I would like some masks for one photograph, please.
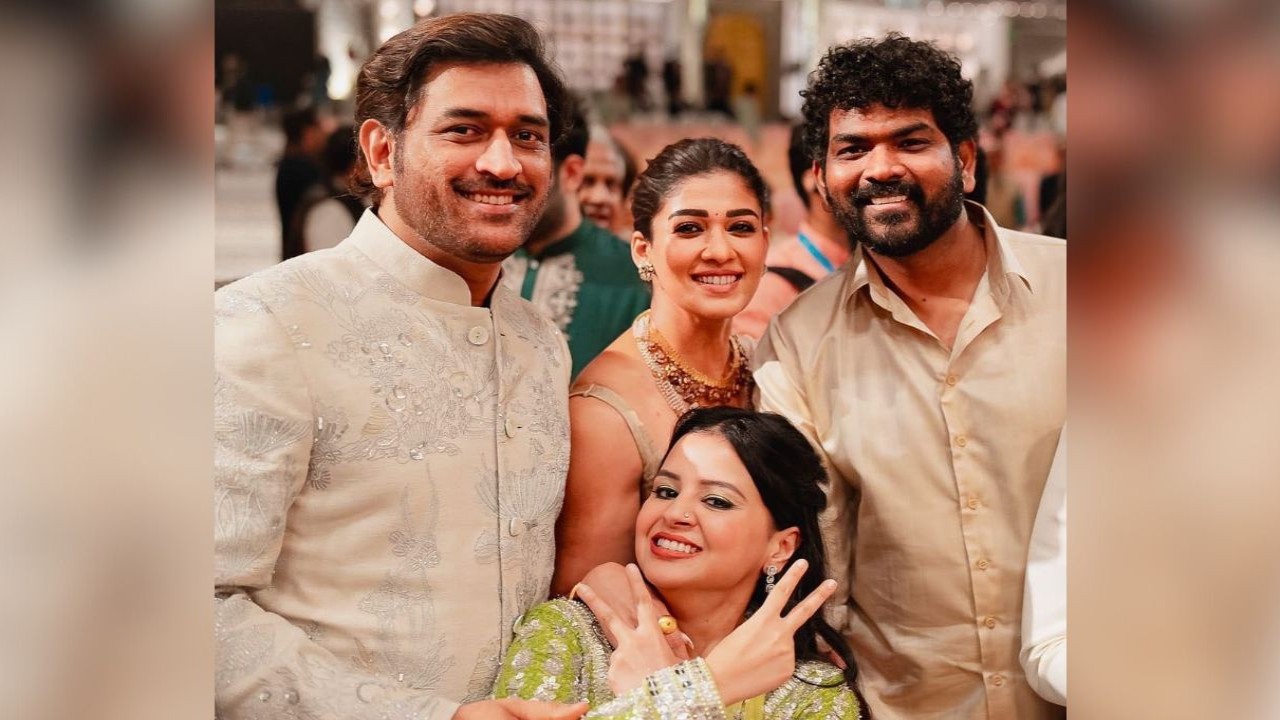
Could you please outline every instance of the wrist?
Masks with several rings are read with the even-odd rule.
[[[740,681],[743,675],[740,669],[734,667],[733,660],[713,651],[704,659],[710,675],[720,694],[723,703],[727,706],[748,699],[753,695]]]

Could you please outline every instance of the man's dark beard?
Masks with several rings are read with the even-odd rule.
[[[929,201],[918,184],[907,182],[879,183],[872,181],[849,196],[832,195],[829,200],[834,215],[851,240],[878,254],[889,257],[904,257],[912,255],[930,246],[958,220],[963,210],[964,180],[962,168],[957,157],[953,175],[940,195]],[[864,208],[870,204],[871,198],[904,194],[919,210],[918,225],[914,231],[900,226],[910,218],[907,213],[880,214],[881,223],[890,226],[887,232],[874,234],[863,216]]]

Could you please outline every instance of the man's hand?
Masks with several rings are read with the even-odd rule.
[[[575,588],[574,595],[579,594],[582,587],[588,587],[595,595],[591,605],[593,611],[602,607],[631,628],[637,625],[636,608],[640,599],[633,593],[631,581],[628,577],[626,569],[619,563],[603,563],[591,570]],[[692,642],[685,633],[678,629],[673,633],[664,636],[674,655],[680,662],[692,657]],[[669,612],[664,603],[645,585],[646,591],[658,616],[665,615]],[[609,642],[616,648],[619,641],[597,611],[597,616]]]
[[[534,701],[517,698],[505,698],[496,700],[489,700],[461,705],[453,716],[453,720],[578,720],[588,711],[588,704],[584,702],[570,705],[558,703]]]

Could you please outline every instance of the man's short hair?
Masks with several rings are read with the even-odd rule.
[[[972,106],[973,86],[962,74],[959,61],[932,43],[910,39],[898,33],[891,33],[880,39],[866,39],[832,47],[809,76],[808,87],[800,93],[804,99],[802,110],[807,127],[805,138],[810,157],[825,165],[831,113],[838,110],[863,109],[876,105],[895,108],[930,110],[938,126],[953,148],[976,137],[978,126]]]
[[[453,63],[470,64],[491,63],[528,65],[537,77],[547,106],[551,143],[553,148],[567,128],[567,118],[564,113],[568,91],[558,69],[547,56],[543,39],[536,29],[525,20],[508,15],[477,13],[458,13],[423,20],[386,41],[362,66],[357,79],[355,121],[357,128],[367,119],[378,120],[394,138],[403,131],[410,113],[419,100],[426,77],[435,66]],[[381,191],[373,185],[362,148],[357,168],[350,189],[358,196],[371,198],[375,204],[381,199]]]
[[[571,93],[566,93],[567,102],[564,115],[569,119],[568,126],[557,143],[552,146],[553,167],[558,170],[568,156],[575,155],[585,158],[589,143],[590,133],[584,112],[583,101],[578,98]]]

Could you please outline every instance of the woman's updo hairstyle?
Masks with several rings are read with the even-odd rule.
[[[692,177],[723,171],[737,174],[757,198],[763,215],[769,211],[769,190],[758,170],[739,146],[716,138],[695,138],[681,140],[666,147],[648,162],[647,166],[637,179],[632,196],[632,213],[634,220],[634,229],[648,239],[652,239],[652,221],[660,206],[681,182]]]

